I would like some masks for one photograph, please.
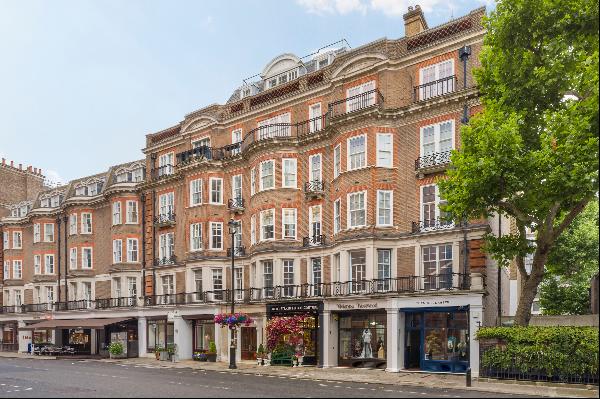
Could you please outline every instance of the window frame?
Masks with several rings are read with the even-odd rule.
[[[209,180],[210,193],[209,200],[209,204],[216,205],[223,205],[223,178],[219,177],[210,177]],[[219,187],[218,191],[214,191],[213,183],[216,183],[214,182],[219,182]],[[220,201],[213,201],[213,195],[215,192],[218,193],[218,200]]]
[[[363,133],[347,138],[347,166],[346,171],[352,171],[362,169],[368,167],[368,149],[367,134]],[[351,151],[351,141],[355,139],[359,139],[360,137],[364,138],[364,149],[362,152],[364,155],[364,164],[353,168],[352,165],[352,156],[360,153],[352,154]]]
[[[123,244],[122,239],[113,239],[113,264],[116,264],[123,263]]]
[[[297,188],[298,186],[297,160],[297,158],[282,158],[282,188]],[[286,175],[293,176],[294,184],[286,184]],[[290,166],[291,164],[293,173],[286,172],[286,166]]]
[[[93,214],[90,212],[81,212],[81,217],[80,234],[93,234]],[[83,216],[88,215],[89,215],[89,231],[84,230],[85,222],[86,218]]]
[[[275,160],[271,159],[260,162],[259,171],[259,190],[260,192],[268,190],[275,189],[276,185],[275,176]],[[269,175],[263,176],[263,165],[265,165],[268,163],[272,164],[272,173]],[[265,177],[269,177],[270,176],[272,180],[272,186],[270,187],[265,187],[264,182]]]
[[[125,224],[139,224],[139,213],[138,208],[139,208],[137,200],[126,200],[126,213],[125,211],[126,216],[126,220]],[[131,219],[130,218],[131,213],[132,215],[131,209],[135,209],[135,220]]]
[[[346,226],[347,224],[347,229],[352,229],[366,227],[368,224],[367,218],[368,216],[367,210],[368,206],[367,190],[358,191],[352,192],[347,194],[347,221]],[[364,213],[364,224],[352,226],[351,224],[352,220],[351,216],[351,212],[357,210],[351,210],[351,197],[355,195],[360,195],[361,193],[363,196],[363,206],[362,210]]]
[[[275,213],[275,208],[269,208],[271,209],[267,209],[260,212],[260,241],[268,241],[275,240],[275,226],[276,222]],[[263,225],[263,215],[266,215],[270,213],[272,215],[273,221],[272,219],[272,224],[268,225]],[[267,226],[271,226],[272,230],[272,237],[270,238],[265,238],[265,236],[264,231],[265,233],[264,227],[269,227]]]
[[[333,175],[334,179],[338,177],[342,172],[341,169],[341,143],[338,143],[335,147],[334,145],[333,154]]]
[[[380,227],[390,227],[394,225],[393,216],[394,205],[393,198],[393,190],[377,190],[376,197],[376,225]],[[382,208],[380,206],[380,194],[389,194],[390,197],[389,200],[390,205],[389,210],[389,223],[380,223],[380,212]]]
[[[113,226],[122,224],[122,205],[120,200],[113,202],[112,211],[112,224]],[[117,221],[117,217],[118,215],[118,219]]]
[[[209,222],[209,250],[217,251],[222,250],[223,250],[224,241],[223,222]],[[218,247],[213,246],[213,239],[216,237],[213,232],[213,227],[216,226],[220,226],[220,246]]]
[[[126,245],[126,262],[129,263],[138,263],[139,261],[139,240],[136,238],[127,238]],[[131,249],[134,245],[132,244],[135,243],[135,251]],[[132,254],[135,254],[135,259],[133,259],[133,258]]]
[[[84,270],[89,270],[93,269],[93,247],[81,247],[82,251],[81,262],[81,269]],[[89,252],[90,256],[90,258],[89,256],[90,262],[89,266],[85,266],[86,255],[85,257],[86,252]]]
[[[44,274],[47,275],[54,275],[55,273],[55,266],[56,268],[55,258],[54,254],[44,254]],[[49,264],[52,266],[52,272],[49,272],[49,267],[48,269]],[[49,259],[53,260],[49,262],[48,261]]]
[[[55,242],[55,230],[54,223],[44,223],[44,231],[43,242],[45,242],[50,243]],[[51,226],[51,236],[52,236],[51,240],[48,240],[47,237],[48,236],[47,231],[47,227],[50,226]]]
[[[296,240],[298,231],[297,226],[297,208],[282,208],[282,239],[291,239]],[[294,234],[293,236],[287,235],[286,234],[286,224],[290,224],[286,222],[286,212],[287,212],[291,211],[293,215],[293,228]]]
[[[394,135],[391,133],[376,133],[376,166],[384,168],[393,168],[394,160]],[[382,137],[389,137],[389,149],[385,150],[382,145]],[[379,155],[383,153],[389,153],[389,158],[388,163],[383,164],[381,156]]]
[[[420,127],[419,132],[419,152],[420,156],[422,157],[434,154],[438,154],[443,152],[450,151],[454,150],[456,145],[456,128],[455,119],[449,117],[449,119],[434,123],[423,126]],[[450,150],[441,151],[441,129],[442,125],[446,124],[449,123],[451,127],[451,146]],[[426,129],[433,128],[433,143],[434,151],[426,154],[424,150],[424,134]]]
[[[202,223],[197,222],[195,223],[190,223],[189,248],[190,252],[202,251],[203,249],[203,244]],[[193,243],[195,238],[199,238],[199,245],[196,249]],[[198,233],[198,237],[194,237],[194,231],[197,230],[199,234]]]

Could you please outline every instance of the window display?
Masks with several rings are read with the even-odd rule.
[[[215,342],[215,326],[214,322],[210,321],[206,321],[196,320],[195,323],[195,327],[194,331],[195,337],[194,341],[195,345],[194,351],[208,351],[209,346],[210,342]]]
[[[346,365],[359,366],[364,365],[366,360],[372,361],[377,360],[385,361],[386,357],[386,323],[387,317],[385,313],[375,314],[357,313],[355,314],[341,314],[339,317],[339,349],[340,347],[339,361],[340,365]],[[380,365],[375,363],[371,366],[376,367]]]

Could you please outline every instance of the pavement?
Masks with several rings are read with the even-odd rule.
[[[402,392],[412,392],[417,389],[431,396],[456,396],[462,397],[471,396],[516,396],[577,397],[581,398],[598,397],[598,387],[561,384],[537,383],[480,379],[473,379],[472,387],[465,387],[465,375],[412,372],[391,373],[376,369],[296,367],[259,366],[254,362],[240,362],[236,370],[228,370],[228,364],[219,362],[214,363],[190,361],[169,362],[157,361],[152,358],[115,359],[72,361],[67,360],[63,361],[68,363],[115,367],[142,370],[167,370],[185,373],[212,373],[216,375],[235,375],[235,379],[242,377],[278,378],[289,381],[313,381],[312,386],[334,386],[352,384],[374,387],[378,391],[377,396],[389,389],[401,396]],[[53,362],[51,358],[12,353],[21,360],[35,363],[40,361]],[[316,392],[317,396],[328,396],[327,390]],[[262,395],[272,396],[272,392],[263,392]],[[0,361],[8,353],[0,353]],[[289,392],[284,390],[281,395],[288,396]],[[247,396],[248,392],[243,391],[240,396]],[[338,391],[332,396],[341,396]]]

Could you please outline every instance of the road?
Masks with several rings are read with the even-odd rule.
[[[510,395],[461,390],[439,389],[420,387],[306,380],[294,378],[256,375],[234,374],[223,372],[180,369],[159,368],[150,366],[70,360],[13,359],[0,357],[0,397],[181,397],[342,397],[395,397],[443,397],[447,398],[468,397],[506,397]]]

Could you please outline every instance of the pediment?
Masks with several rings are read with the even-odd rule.
[[[215,118],[208,116],[202,116],[190,121],[187,125],[186,124],[182,130],[183,132],[187,132],[196,130],[204,128],[210,125],[219,122]]]
[[[347,60],[335,70],[332,74],[332,79],[352,75],[358,73],[371,67],[383,61],[386,61],[388,58],[382,54],[378,53],[368,53],[366,54],[362,54],[351,58]]]

